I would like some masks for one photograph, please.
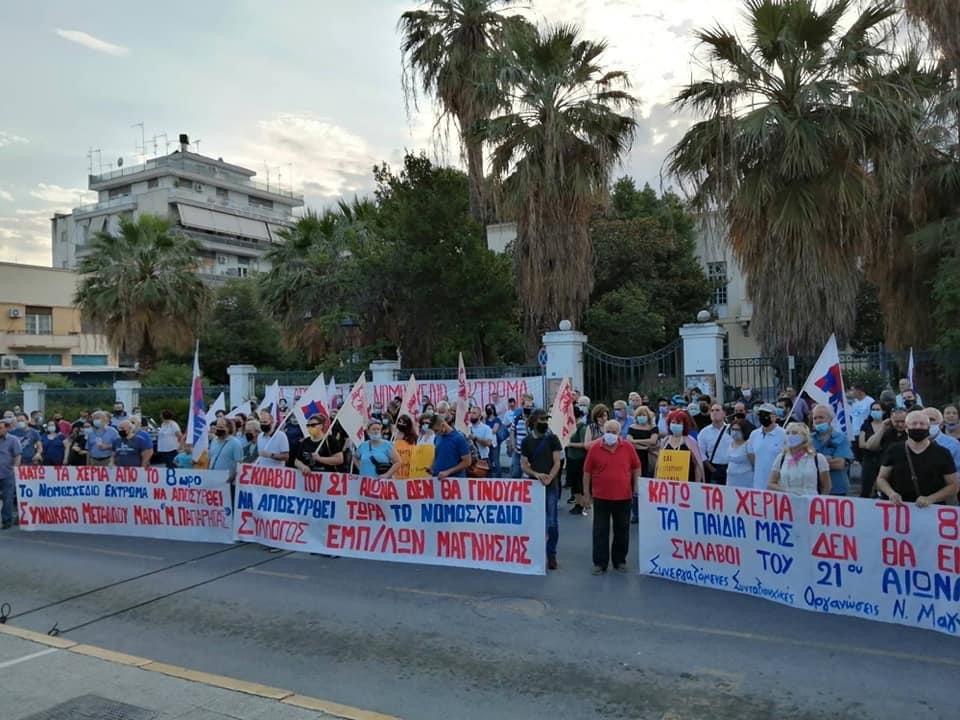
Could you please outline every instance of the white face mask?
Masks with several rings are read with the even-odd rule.
[[[929,430],[929,434],[930,438],[934,438],[938,436],[941,431],[939,426],[931,423]]]
[[[618,436],[614,433],[610,432],[605,432],[603,435],[603,442],[605,445],[612,446],[616,444],[618,440]]]

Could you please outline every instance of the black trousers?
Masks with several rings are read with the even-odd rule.
[[[593,565],[606,569],[611,558],[614,566],[625,564],[629,546],[631,500],[607,500],[594,498],[592,502],[593,508]],[[610,540],[611,524],[613,533],[612,546]]]
[[[712,473],[704,467],[706,482],[711,484],[726,485],[727,475],[727,465],[721,465],[713,464],[714,469]]]
[[[583,493],[583,471],[585,459],[568,459],[566,463],[566,475],[567,485],[570,489],[571,495],[579,495]]]

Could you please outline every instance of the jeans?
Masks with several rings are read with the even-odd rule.
[[[515,452],[512,457],[511,461],[510,476],[511,479],[518,479],[523,477],[521,467],[521,455],[519,452]]]
[[[608,500],[593,498],[593,564],[605,570],[612,555],[612,562],[615,567],[625,564],[629,546],[629,525],[631,510],[631,500]],[[612,549],[610,541],[611,520],[613,528]]]
[[[0,522],[5,524],[12,522],[15,505],[16,490],[14,477],[0,477],[0,499],[2,499],[2,509],[0,509]]]
[[[560,497],[560,491],[559,482],[555,482],[550,486],[545,489],[546,513],[546,529],[547,533],[546,544],[546,553],[548,558],[556,556],[559,534],[559,516],[558,505]]]
[[[584,458],[568,458],[567,461],[566,473],[567,483],[570,489],[571,497],[577,495],[582,495],[583,491],[583,471],[585,460]]]
[[[501,471],[501,448],[499,444],[496,444],[490,447],[489,452],[488,461],[490,465],[490,477],[499,478]]]

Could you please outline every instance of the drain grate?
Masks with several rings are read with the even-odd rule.
[[[89,694],[75,698],[51,708],[29,716],[21,720],[153,720],[158,716],[155,711],[101,697],[96,695]]]

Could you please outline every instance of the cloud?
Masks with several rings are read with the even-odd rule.
[[[51,226],[50,219],[55,209],[41,208],[39,209],[17,209],[13,216],[0,216],[0,261],[16,262],[46,266],[51,266]]]
[[[53,184],[39,183],[36,189],[30,191],[30,196],[59,206],[55,209],[72,208],[96,200],[96,193],[78,188],[66,188]]]
[[[10,192],[0,189],[0,199],[9,202],[14,202],[14,197]]]
[[[29,143],[29,139],[1,130],[0,131],[0,148],[8,145]]]
[[[122,56],[128,54],[131,50],[124,46],[113,44],[93,36],[85,32],[77,30],[66,30],[58,28],[55,31],[57,35],[71,42],[73,42],[95,51],[114,56]]]

